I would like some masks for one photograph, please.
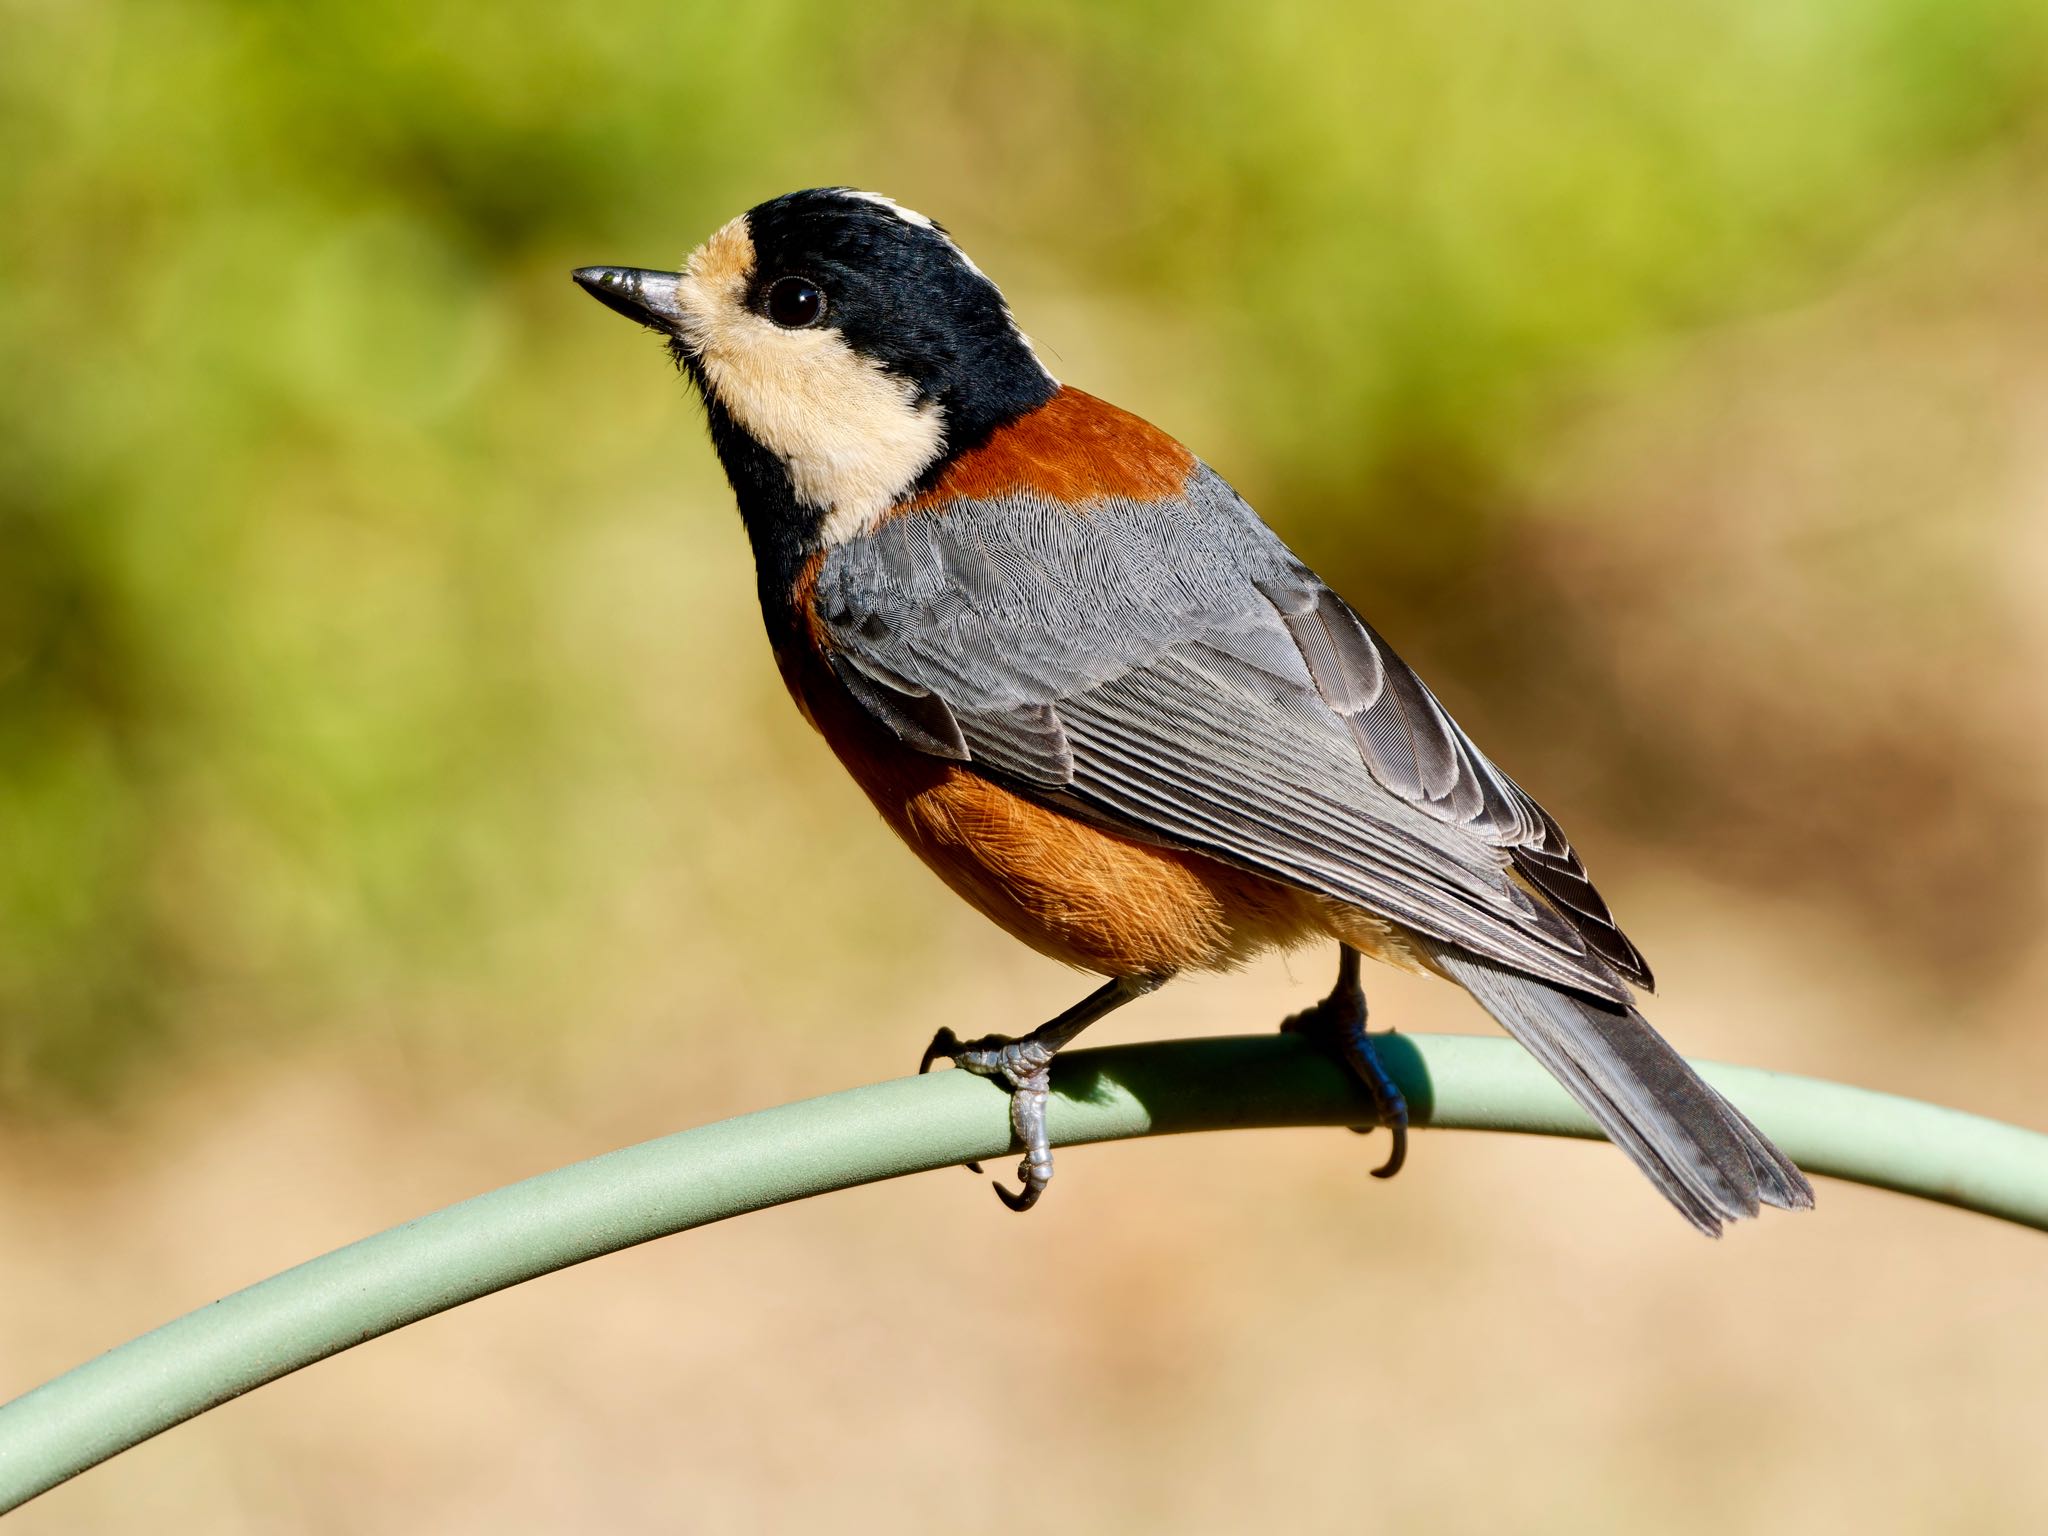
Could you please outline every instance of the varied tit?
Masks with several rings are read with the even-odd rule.
[[[1224,479],[1160,429],[1050,376],[992,282],[936,223],[885,198],[838,187],[783,195],[724,225],[675,272],[593,266],[575,279],[608,306],[660,332],[697,390],[753,546],[765,623],[788,691],[891,827],[958,895],[1040,953],[1107,978],[1087,999],[1026,1035],[961,1041],[942,1029],[925,1054],[1005,1083],[1024,1156],[1012,1209],[1032,1206],[1053,1172],[1044,1118],[1050,1060],[1089,1024],[1183,972],[1231,969],[1264,951],[1325,939],[1339,947],[1338,982],[1325,1002],[1287,1021],[1350,1064],[1394,1137],[1386,1175],[1404,1155],[1406,1109],[1367,1032],[1361,955],[1460,983],[1551,1072],[1684,1216],[1706,1234],[1765,1205],[1808,1208],[1813,1192],[1797,1168],[1651,1029],[1631,1000],[1652,978],[1554,819],[1480,751],[1388,644],[1286,547]]]

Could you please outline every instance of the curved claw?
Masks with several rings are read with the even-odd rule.
[[[1373,1178],[1390,1179],[1399,1173],[1404,1165],[1407,1152],[1407,1125],[1405,1115],[1389,1122],[1388,1127],[1392,1137],[1392,1146],[1385,1162],[1379,1167],[1371,1171]]]
[[[1356,1134],[1367,1134],[1383,1125],[1391,1132],[1392,1144],[1385,1162],[1371,1172],[1375,1178],[1393,1178],[1404,1166],[1407,1153],[1408,1108],[1402,1093],[1375,1050],[1374,1038],[1366,1029],[1366,1001],[1356,982],[1357,956],[1348,947],[1342,951],[1339,979],[1330,996],[1315,1006],[1286,1017],[1280,1032],[1304,1035],[1345,1064],[1366,1089],[1377,1111],[1372,1123],[1350,1126]]]
[[[941,1026],[923,1052],[918,1070],[919,1075],[923,1075],[929,1071],[934,1061],[941,1059],[953,1060],[964,1045],[949,1027]]]
[[[1020,1165],[1019,1174],[1023,1187],[1014,1193],[998,1182],[991,1185],[999,1199],[1009,1210],[1020,1213],[1031,1209],[1037,1202],[1049,1182],[1049,1175],[1037,1173],[1028,1161]]]

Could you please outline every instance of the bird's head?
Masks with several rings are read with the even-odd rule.
[[[762,204],[721,227],[674,272],[597,266],[576,271],[576,281],[608,306],[662,333],[705,401],[715,445],[750,524],[772,518],[777,542],[816,547],[856,533],[936,473],[952,455],[975,446],[998,427],[1044,403],[1058,389],[1017,327],[999,290],[933,221],[876,195],[836,187],[795,192]]]

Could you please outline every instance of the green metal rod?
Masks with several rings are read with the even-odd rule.
[[[478,1196],[308,1262],[160,1327],[0,1407],[0,1513],[180,1422],[304,1366],[440,1311],[602,1254],[756,1209],[869,1182],[1006,1154],[1010,1141],[1005,1095],[991,1082],[953,1070],[862,1087],[698,1128],[611,1153]],[[1921,1102],[1747,1068],[1707,1065],[1701,1068],[1806,1170],[1923,1197],[2048,1231],[2048,1136]],[[1361,1123],[1370,1113],[1350,1079],[1304,1041],[1279,1035],[1181,1041],[1063,1054],[1056,1069],[1050,1131],[1058,1145],[1202,1130]],[[1376,1036],[1418,1126],[1594,1137],[1594,1127],[1532,1059],[1506,1039],[1424,1035]]]

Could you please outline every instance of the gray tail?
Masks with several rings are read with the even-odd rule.
[[[1434,958],[1447,974],[1464,986],[1565,1088],[1683,1215],[1706,1235],[1719,1236],[1723,1221],[1756,1216],[1761,1203],[1792,1211],[1813,1207],[1813,1190],[1799,1169],[1664,1041],[1634,1008],[1582,998],[1449,948],[1435,947]]]

